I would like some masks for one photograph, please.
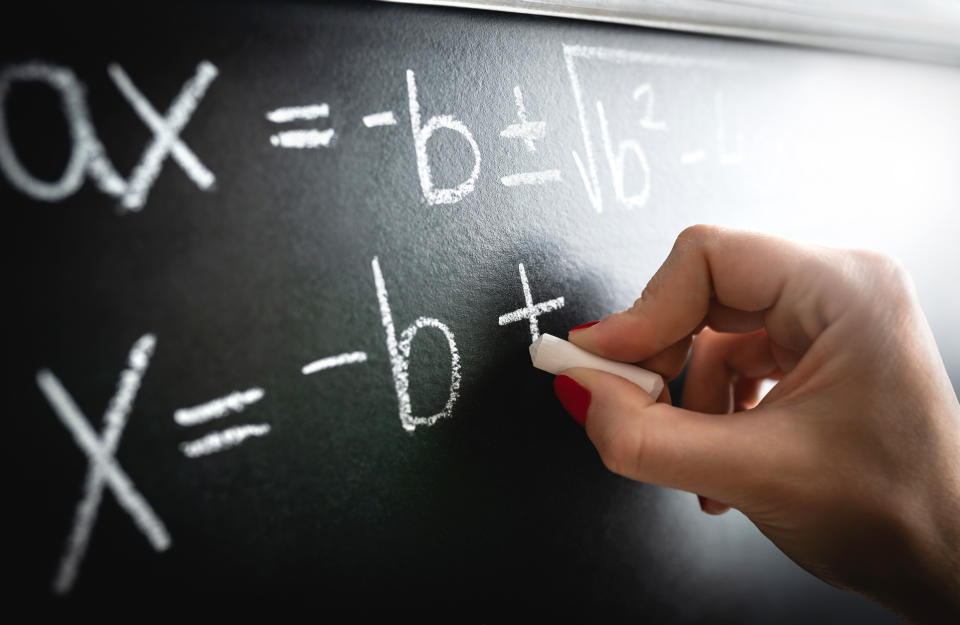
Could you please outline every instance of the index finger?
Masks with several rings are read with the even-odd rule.
[[[593,326],[569,333],[570,341],[587,350],[610,359],[635,362],[650,358],[689,336],[714,316],[718,325],[735,326],[718,330],[743,331],[756,329],[764,324],[767,311],[779,303],[785,291],[806,289],[810,280],[810,261],[817,262],[817,249],[774,236],[711,226],[694,226],[684,230],[678,237],[668,257],[633,306],[622,312],[612,314]],[[790,349],[804,349],[824,325],[815,293],[812,297],[792,299],[804,301],[791,315],[776,315],[790,321],[783,327]]]

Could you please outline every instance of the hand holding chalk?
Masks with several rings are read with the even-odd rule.
[[[654,398],[658,398],[664,387],[663,378],[658,374],[630,364],[602,358],[564,340],[548,334],[544,334],[529,346],[533,367],[555,375],[572,368],[582,367],[600,370],[622,377],[637,385]]]
[[[921,623],[960,623],[960,406],[907,275],[895,262],[878,254],[808,246],[765,235],[701,226],[685,230],[637,302],[629,309],[570,332],[569,341],[586,351],[569,352],[562,341],[547,336],[530,348],[535,361],[554,374],[569,366],[553,385],[563,405],[582,423],[606,466],[625,477],[698,493],[703,511],[716,514],[735,506],[799,565],[835,585],[862,593]],[[669,379],[687,365],[682,409],[654,400],[628,381],[632,361]],[[764,379],[779,381],[761,401],[759,386]]]

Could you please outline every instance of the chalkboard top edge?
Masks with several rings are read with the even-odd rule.
[[[829,10],[821,6],[801,10],[803,5],[792,1],[745,4],[714,0],[688,0],[672,5],[642,1],[630,7],[600,8],[563,0],[378,0],[382,2],[473,9],[603,22],[656,29],[859,53],[946,65],[960,66],[960,10],[931,12],[932,3],[926,3],[928,11],[921,19],[910,15],[906,6],[891,14],[863,12],[863,3],[848,0]]]

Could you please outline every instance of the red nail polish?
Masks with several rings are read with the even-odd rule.
[[[582,386],[569,376],[563,375],[558,375],[554,380],[553,386],[556,395],[564,407],[579,424],[584,427],[588,408],[591,400],[591,394],[588,389]]]
[[[580,325],[573,328],[567,333],[572,332],[579,330],[588,328],[600,322],[598,321],[592,321]]]

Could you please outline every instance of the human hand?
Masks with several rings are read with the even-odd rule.
[[[859,592],[918,622],[959,622],[960,614],[960,406],[906,272],[897,263],[877,253],[808,246],[765,235],[696,225],[680,234],[671,253],[632,307],[570,334],[568,340],[600,356],[639,364],[672,379],[690,358],[681,409],[655,400],[622,377],[579,367],[555,378],[555,390],[567,409],[579,419],[608,469],[628,478],[698,493],[704,512],[723,513],[729,506],[741,511],[788,556],[811,573],[838,587]],[[765,377],[779,380],[757,405],[759,385]]]

